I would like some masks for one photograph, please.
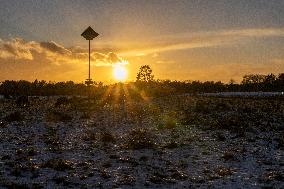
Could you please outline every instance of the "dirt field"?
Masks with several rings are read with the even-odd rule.
[[[124,101],[90,101],[77,97],[70,98],[58,97],[29,97],[28,101],[18,102],[14,99],[0,99],[0,188],[172,188],[284,188],[284,100],[279,98],[231,98],[172,96],[153,99],[148,98],[143,101],[128,100]]]

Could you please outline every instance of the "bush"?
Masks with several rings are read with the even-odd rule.
[[[167,115],[162,116],[162,119],[159,124],[158,128],[161,129],[165,128],[166,129],[172,129],[176,127],[177,126],[177,122],[175,116],[176,118],[176,113],[174,112],[170,112],[166,114]]]
[[[83,112],[83,113],[80,117],[80,119],[90,119],[90,117],[91,117],[89,112]]]
[[[243,133],[244,131],[249,129],[247,126],[248,122],[243,115],[235,113],[226,114],[218,117],[217,116],[215,126],[220,129],[223,129],[238,133]]]
[[[179,143],[175,141],[171,141],[164,146],[164,147],[170,149],[178,148],[179,147]]]
[[[88,141],[96,141],[97,137],[95,132],[91,130],[87,132],[86,132],[84,136],[83,134],[83,140]]]
[[[152,133],[151,134],[148,130],[142,129],[133,129],[128,135],[128,137],[126,147],[130,149],[150,149],[155,147],[156,145],[154,141],[153,140],[154,137]]]
[[[61,121],[63,122],[72,120],[72,117],[70,115],[60,112],[56,111],[52,111],[50,112],[46,115],[46,117],[47,121],[52,122],[56,122]]]
[[[69,99],[66,97],[59,97],[56,102],[55,105],[55,107],[58,107],[64,105],[69,105],[71,103]]]
[[[24,107],[29,105],[29,101],[28,96],[21,96],[17,98],[16,103],[17,106],[24,106]]]
[[[221,177],[224,177],[232,175],[234,172],[232,169],[224,167],[220,167],[214,170],[215,174],[216,174]]]
[[[197,100],[195,104],[194,111],[200,113],[208,113],[210,112],[209,107],[209,101],[203,100]]]
[[[17,111],[15,112],[14,112],[8,115],[3,119],[8,122],[18,121],[22,121],[24,119],[21,113]]]
[[[222,156],[222,157],[225,161],[234,160],[236,158],[234,153],[229,151],[225,152],[224,153]]]
[[[222,112],[231,111],[232,108],[231,107],[228,102],[227,102],[223,99],[222,98],[223,101],[218,102],[215,104],[214,111],[221,111]]]
[[[115,143],[116,139],[115,138],[112,134],[112,133],[108,131],[105,131],[101,132],[101,141],[104,143]]]
[[[51,168],[58,171],[72,170],[73,168],[73,163],[69,161],[62,159],[52,159],[50,160],[49,160],[42,165],[43,168]]]
[[[0,128],[2,128],[6,127],[6,124],[2,121],[0,121]]]

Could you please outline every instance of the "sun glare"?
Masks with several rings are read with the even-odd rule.
[[[114,66],[113,69],[113,75],[115,80],[120,81],[125,81],[127,78],[127,71],[125,67],[120,65],[118,66]]]

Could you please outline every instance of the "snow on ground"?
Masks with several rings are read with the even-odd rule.
[[[202,93],[198,95],[203,96],[211,96],[228,97],[265,97],[280,96],[284,96],[284,92],[221,92],[217,93]]]
[[[17,106],[13,100],[0,100],[0,188],[152,188],[284,188],[284,103],[283,99],[258,99],[199,97],[180,97],[159,98],[144,102],[130,101],[122,104],[106,102],[92,102],[86,105],[86,101],[75,98],[72,101],[55,106],[57,97],[43,98],[31,98],[28,106]]]

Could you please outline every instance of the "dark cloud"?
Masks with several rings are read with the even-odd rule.
[[[62,46],[52,41],[50,42],[40,42],[40,45],[41,47],[46,49],[52,52],[62,54],[68,54],[72,52]]]

